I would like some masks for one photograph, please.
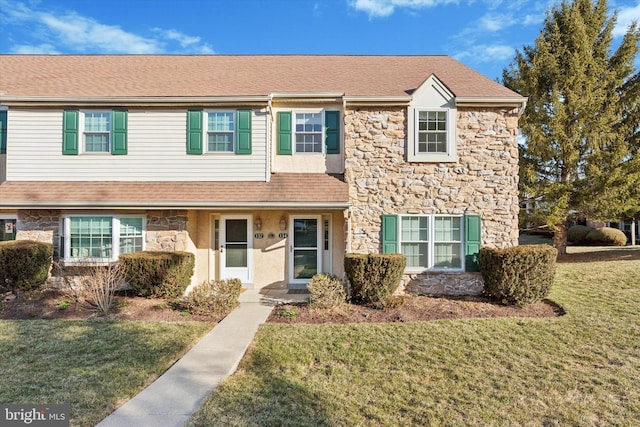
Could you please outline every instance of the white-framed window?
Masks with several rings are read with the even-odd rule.
[[[62,231],[63,257],[65,261],[116,261],[121,254],[144,250],[144,240],[145,218],[141,216],[79,215],[70,215],[63,218]]]
[[[323,130],[324,116],[322,111],[301,111],[299,112],[294,112],[294,145],[296,153],[323,153]]]
[[[87,153],[110,153],[112,122],[112,115],[111,111],[83,111],[81,115],[82,142],[83,151]]]
[[[452,162],[457,160],[456,152],[455,109],[427,108],[415,108],[410,110],[411,112],[410,116],[408,146],[408,160],[412,162]]]
[[[426,270],[424,269],[462,271],[464,267],[463,224],[463,216],[425,215],[401,215],[399,223],[399,238],[400,252],[406,256],[407,262],[407,270]]]
[[[229,111],[206,111],[206,122],[205,145],[207,152],[224,153],[233,153],[235,142],[235,112]]]

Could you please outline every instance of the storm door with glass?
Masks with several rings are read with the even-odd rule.
[[[290,234],[289,281],[293,284],[306,284],[314,274],[321,272],[322,266],[322,250],[321,239],[322,233],[321,220],[321,216],[292,216],[290,223]]]
[[[238,278],[244,283],[252,283],[252,256],[251,252],[252,246],[252,222],[250,216],[222,216],[220,226],[220,279],[233,278]]]

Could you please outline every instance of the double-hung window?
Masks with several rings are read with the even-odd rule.
[[[464,218],[460,216],[428,215],[401,215],[386,227],[397,227],[397,230],[387,230],[382,232],[397,235],[397,247],[393,251],[393,244],[388,252],[399,252],[406,256],[407,263],[407,270],[419,271],[431,269],[436,270],[449,270],[460,271],[465,267],[463,262],[465,253],[464,242]]]
[[[295,136],[295,153],[322,153],[323,121],[323,114],[320,112],[297,112],[295,115],[295,126],[294,130]]]
[[[84,152],[110,152],[111,130],[111,112],[108,111],[102,112],[85,112],[83,115],[83,136]]]
[[[418,138],[418,153],[447,153],[447,115],[445,111],[419,111],[417,112],[418,126],[417,136]]]
[[[234,152],[235,128],[235,116],[234,112],[222,112],[212,111],[207,113],[207,152]]]
[[[132,216],[121,217],[115,216],[77,216],[66,216],[63,221],[63,234],[64,260],[69,261],[116,261],[121,254],[144,250],[144,218]]]

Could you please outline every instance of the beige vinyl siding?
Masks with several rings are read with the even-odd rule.
[[[246,155],[207,153],[200,155],[186,155],[186,110],[143,110],[129,109],[128,120],[128,154],[115,156],[107,153],[70,155],[62,155],[62,120],[63,110],[30,110],[10,109],[8,127],[7,180],[20,181],[244,181],[265,181],[267,173],[266,124],[267,114],[254,109],[252,116],[252,154]]]

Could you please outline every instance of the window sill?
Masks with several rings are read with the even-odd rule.
[[[430,269],[424,268],[425,269],[415,268],[405,269],[404,274],[428,274],[432,273],[437,274],[443,274],[464,273],[466,270],[458,268],[454,269],[433,269],[435,268]]]
[[[86,259],[82,260],[76,259],[72,259],[68,260],[63,260],[62,262],[64,267],[86,267],[103,266],[107,266],[113,264],[117,262],[116,260],[94,259]]]
[[[411,163],[454,163],[458,161],[458,157],[455,155],[443,155],[432,154],[428,155],[417,155],[409,156],[407,160]]]

